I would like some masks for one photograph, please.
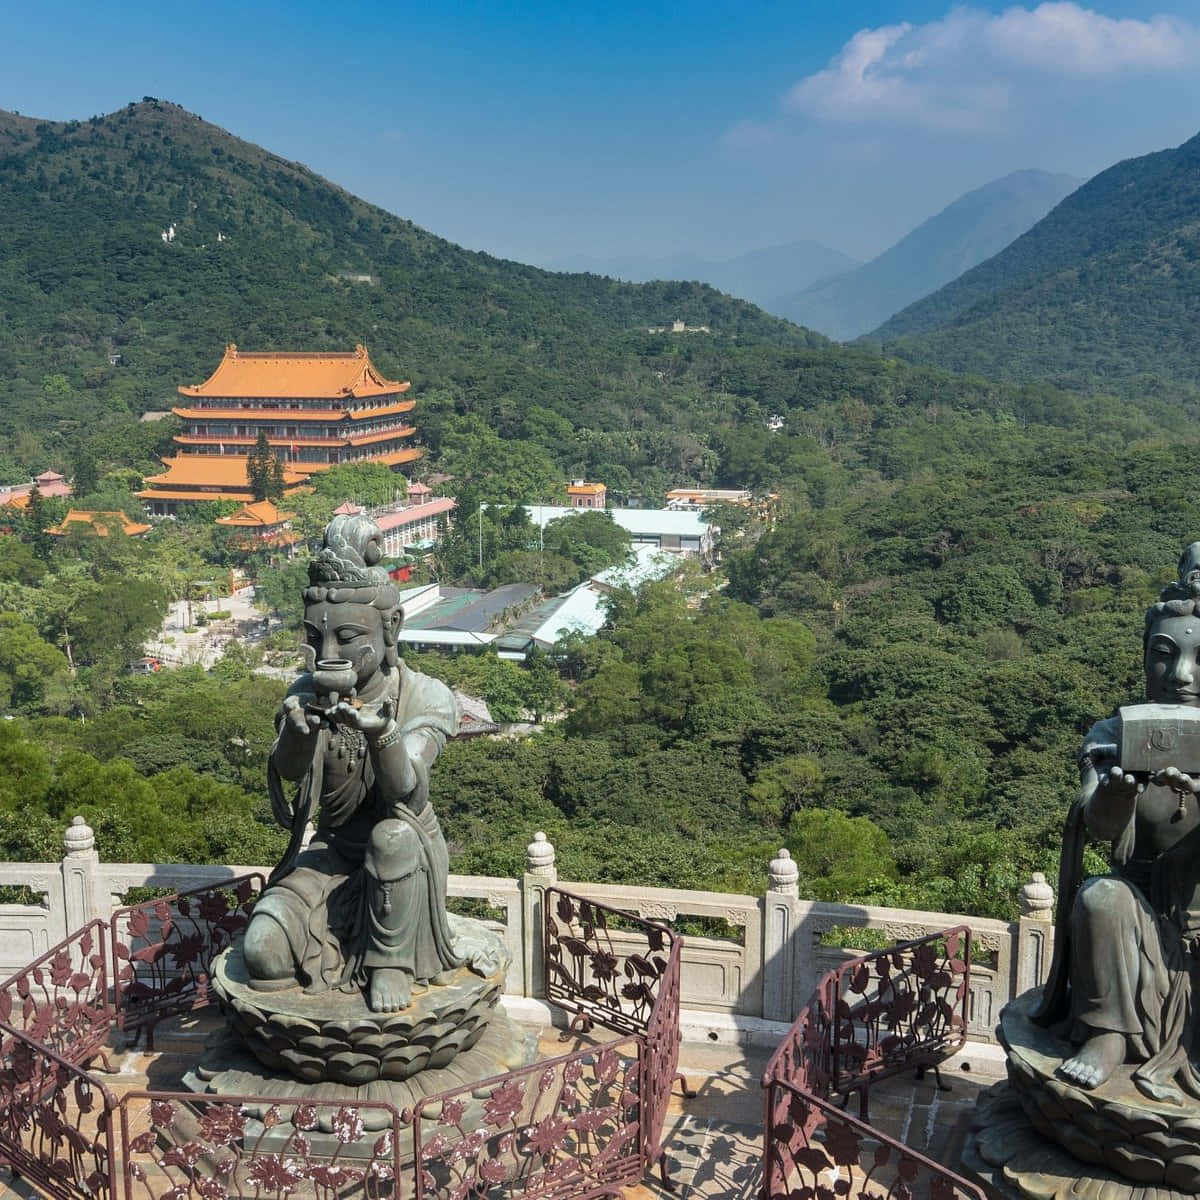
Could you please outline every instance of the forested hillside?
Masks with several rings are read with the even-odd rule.
[[[394,377],[411,378],[418,391],[432,383],[517,407],[550,396],[559,407],[586,407],[596,425],[614,424],[648,328],[679,319],[712,327],[722,338],[798,346],[818,344],[820,339],[702,285],[663,283],[635,287],[592,276],[554,274],[461,249],[346,193],[306,169],[239,140],[173,105],[149,99],[107,116],[66,124],[0,115],[0,431],[43,429],[53,452],[70,454],[53,439],[108,415],[169,407],[177,385],[205,379],[231,340],[247,348],[345,349],[365,340],[379,365]]]
[[[1200,135],[1177,148],[1121,162],[1087,182],[1007,249],[895,316],[870,335],[870,340],[911,360],[1017,380],[1046,379],[1062,387],[1139,398],[1146,396],[1194,397],[1200,375],[1200,345],[1193,334],[1200,314]]]
[[[697,285],[631,286],[544,273],[461,251],[167,105],[150,102],[70,128],[7,117],[0,173],[0,383],[9,477],[50,464],[71,470],[89,507],[139,509],[130,493],[170,429],[136,422],[141,407],[166,407],[178,382],[203,378],[224,345],[344,348],[364,335],[386,370],[414,378],[426,468],[449,472],[465,518],[429,567],[443,582],[572,581],[624,548],[536,532],[516,510],[477,505],[545,499],[574,474],[605,480],[613,494],[658,502],[667,487],[693,482],[779,493],[772,525],[723,508],[721,572],[615,596],[608,628],[595,640],[568,639],[526,669],[494,658],[430,658],[416,664],[489,699],[500,713],[564,716],[524,742],[478,740],[450,745],[433,784],[457,871],[513,872],[534,829],[550,833],[565,876],[758,891],[775,848],[791,847],[806,895],[1007,915],[1030,868],[1052,869],[1082,731],[1139,690],[1140,614],[1199,527],[1182,463],[1200,449],[1193,413],[1168,397],[1123,401],[950,373],[823,340]],[[83,812],[105,858],[265,860],[281,841],[269,820],[263,764],[283,683],[254,675],[255,657],[235,646],[216,670],[132,676],[125,669],[169,602],[248,564],[274,607],[294,612],[305,567],[238,556],[205,511],[159,525],[142,540],[48,537],[53,501],[10,516],[0,567],[0,710],[16,719],[0,723],[0,854],[28,859],[57,854],[64,821]],[[678,317],[712,326],[711,335],[650,334],[644,326]],[[303,497],[309,524],[339,496]]]

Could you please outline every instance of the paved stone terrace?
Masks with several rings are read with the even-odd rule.
[[[772,1049],[707,1042],[686,1042],[681,1046],[680,1067],[697,1096],[684,1100],[676,1087],[667,1116],[667,1149],[671,1177],[678,1186],[674,1199],[756,1200],[759,1190],[763,1101],[760,1079]],[[919,1082],[910,1073],[881,1082],[870,1093],[870,1124],[940,1163],[956,1159],[961,1124],[980,1090],[1004,1076],[1003,1064],[994,1046],[971,1045],[941,1068],[943,1080],[951,1085],[950,1092],[939,1091],[931,1073]],[[119,1074],[102,1076],[106,1085],[115,1092],[151,1088],[173,1089],[185,1069],[196,1059],[208,1033],[220,1019],[214,1012],[168,1022],[158,1028],[155,1054],[129,1050],[109,1055]],[[539,1032],[541,1057],[554,1057],[586,1042],[603,1041],[605,1037],[560,1041],[560,1030],[543,1026]],[[625,1191],[628,1200],[665,1200],[672,1195],[660,1186],[657,1171],[640,1186]],[[23,1180],[13,1180],[0,1168],[0,1200],[39,1195]],[[856,1100],[849,1111],[858,1115]]]

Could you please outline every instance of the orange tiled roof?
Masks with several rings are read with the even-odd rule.
[[[382,454],[372,455],[368,458],[352,460],[356,463],[379,463],[389,466],[395,466],[412,461],[423,456],[423,450],[418,448],[409,448]],[[288,463],[288,468],[307,475],[328,470],[335,465],[352,465],[348,463],[335,464],[329,463],[297,462]]]
[[[292,519],[297,515],[293,512],[281,511],[270,498],[248,504],[236,513],[216,519],[215,523],[224,526],[244,528],[259,528],[277,525]]]
[[[402,437],[408,437],[415,433],[415,428],[411,426],[402,426],[397,428],[372,433],[350,436],[345,440],[352,446],[367,445]]]
[[[247,468],[248,456],[227,455],[181,454],[163,460],[167,469],[165,473],[145,479],[146,484],[162,488],[192,488],[219,487],[243,493],[233,497],[244,499],[249,487]],[[294,469],[294,464],[285,464],[283,466],[284,485],[302,482],[303,476]]]
[[[59,525],[48,528],[47,533],[60,536],[67,533],[70,525],[88,527],[99,536],[108,536],[112,528],[120,528],[125,535],[132,537],[145,533],[152,527],[148,524],[133,522],[122,512],[105,511],[101,512],[70,509]]]
[[[360,420],[404,413],[411,411],[415,406],[415,401],[409,400],[381,406],[374,408],[364,408],[351,411],[346,414],[351,420]]]
[[[208,380],[196,386],[182,386],[177,389],[181,395],[194,397],[299,398],[363,398],[404,392],[410,383],[385,379],[371,363],[365,346],[360,344],[351,352],[241,352],[232,344],[227,347],[222,360]]]
[[[599,483],[584,483],[568,485],[566,489],[568,494],[585,495],[597,495],[606,491],[606,485]]]
[[[22,510],[29,508],[31,501],[31,492],[23,492],[12,495],[3,502],[7,505]]]

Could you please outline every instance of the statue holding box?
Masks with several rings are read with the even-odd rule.
[[[1143,649],[1148,703],[1125,707],[1091,728],[1080,751],[1081,787],[1067,823],[1061,865],[1055,959],[1034,1020],[1046,1026],[1064,1022],[1075,1051],[1060,1067],[1061,1078],[1089,1090],[1104,1084],[1120,1066],[1132,1066],[1132,1082],[1143,1095],[1159,1101],[1182,1101],[1185,1094],[1200,1098],[1200,1075],[1191,1058],[1198,1051],[1193,980],[1200,968],[1200,734],[1200,544],[1189,546],[1180,561],[1179,581],[1168,586],[1146,616]],[[1081,882],[1083,848],[1086,835],[1111,842],[1111,873]]]
[[[994,1195],[1025,1200],[1200,1200],[1200,541],[1185,550],[1174,581],[1146,614],[1143,639],[1146,703],[1124,706],[1088,731],[1079,754],[1081,784],[1064,828],[1053,958],[1045,985],[1020,994],[1001,1010],[997,1035],[1005,1050],[1008,1078],[981,1093],[962,1150],[961,1164]],[[1089,837],[1111,843],[1109,874],[1083,879],[1084,847]],[[1031,931],[1031,947],[1046,944]]]

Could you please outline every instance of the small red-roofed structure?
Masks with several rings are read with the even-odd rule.
[[[566,489],[569,499],[569,504],[571,508],[604,509],[606,505],[606,485],[602,483],[592,483],[581,480],[577,480],[569,484]]]

